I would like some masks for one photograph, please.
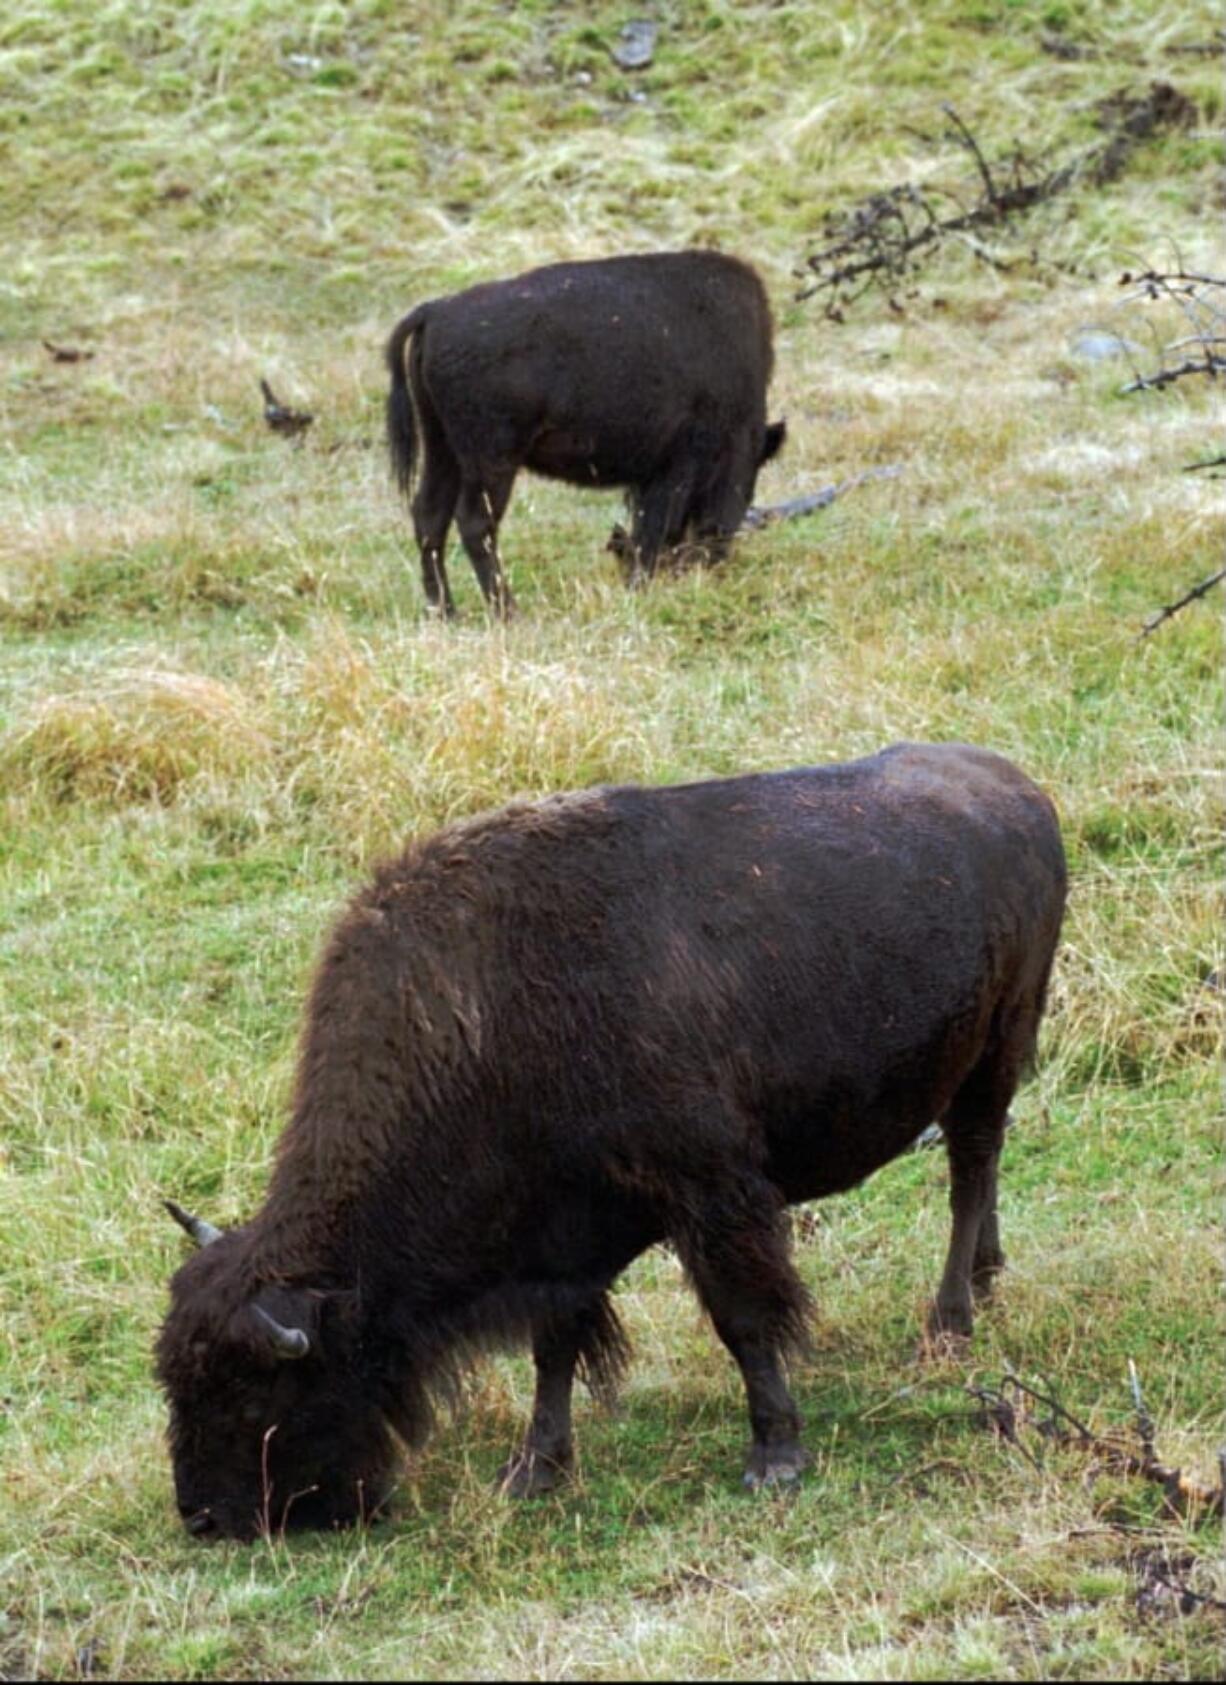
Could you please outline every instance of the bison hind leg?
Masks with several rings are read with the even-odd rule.
[[[461,537],[488,606],[500,619],[508,620],[514,612],[514,601],[503,570],[497,543],[499,526],[509,501],[515,477],[515,469],[486,467],[478,477],[467,477],[462,480],[455,517]]]
[[[450,619],[456,612],[448,581],[445,563],[447,539],[460,489],[460,468],[432,411],[427,408],[422,415],[422,432],[425,445],[424,465],[411,505],[415,534],[419,549],[424,589],[429,609]]]
[[[799,1440],[800,1418],[784,1377],[783,1364],[787,1354],[809,1347],[809,1298],[790,1261],[782,1197],[768,1182],[743,1179],[691,1206],[693,1214],[675,1240],[685,1268],[719,1336],[738,1365],[745,1387],[752,1436],[743,1477],[748,1488],[776,1487],[794,1483],[809,1460]]]
[[[997,1208],[998,1165],[1011,1102],[1034,1040],[1035,1010],[1023,1007],[999,1013],[987,1049],[959,1088],[942,1119],[950,1167],[951,1238],[942,1278],[928,1317],[927,1339],[945,1346],[965,1341],[972,1332],[974,1299],[988,1297],[1005,1260],[1000,1241]]]
[[[569,1478],[575,1465],[571,1413],[574,1376],[577,1370],[598,1402],[611,1404],[629,1357],[629,1344],[607,1293],[602,1292],[573,1312],[543,1315],[534,1323],[532,1339],[536,1384],[532,1417],[520,1449],[499,1469],[496,1484],[505,1495],[515,1497],[539,1496],[554,1489]]]

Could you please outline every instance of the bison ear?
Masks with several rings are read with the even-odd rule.
[[[776,456],[784,444],[786,436],[786,420],[781,420],[768,425],[765,429],[762,452],[760,458],[760,465],[770,460]]]

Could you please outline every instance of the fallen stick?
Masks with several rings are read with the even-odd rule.
[[[970,1386],[965,1390],[986,1408],[986,1425],[1021,1451],[1035,1467],[1038,1462],[1022,1442],[1019,1430],[1027,1421],[1026,1415],[1008,1399],[1007,1388],[1048,1408],[1053,1414],[1045,1421],[1034,1424],[1040,1433],[1064,1447],[1095,1453],[1106,1470],[1136,1476],[1162,1486],[1167,1509],[1179,1517],[1194,1512],[1211,1516],[1226,1515],[1226,1492],[1221,1482],[1213,1488],[1158,1460],[1154,1444],[1154,1428],[1144,1404],[1135,1368],[1130,1361],[1130,1382],[1137,1419],[1137,1434],[1141,1444],[1140,1454],[1119,1439],[1096,1434],[1055,1399],[1028,1384],[1009,1371],[997,1388]],[[1226,1480],[1226,1461],[1219,1455],[1219,1467]]]
[[[752,506],[748,509],[742,523],[742,529],[756,530],[780,520],[797,518],[829,506],[836,499],[864,482],[875,479],[890,479],[898,477],[904,470],[900,463],[867,469],[841,482],[830,484],[813,493],[805,494],[776,505],[762,507]]]
[[[978,199],[968,210],[957,193],[906,183],[868,195],[841,213],[827,213],[822,222],[823,245],[804,258],[795,278],[805,284],[794,295],[798,301],[823,293],[827,318],[843,322],[845,308],[875,285],[884,290],[893,309],[903,309],[895,294],[914,280],[929,257],[948,238],[970,237],[975,255],[1003,270],[1026,259],[1007,260],[985,248],[974,235],[1012,225],[1012,220],[1080,183],[1099,189],[1117,179],[1129,163],[1136,148],[1165,129],[1190,126],[1198,119],[1195,105],[1169,83],[1154,80],[1146,94],[1137,97],[1124,88],[1096,103],[1094,111],[1105,138],[1050,171],[1025,156],[1018,147],[992,166],[973,132],[947,101],[940,106],[956,142],[972,158],[978,182]],[[1148,274],[1136,278],[1156,288],[1162,279]],[[943,215],[945,199],[952,199],[957,210]],[[1038,252],[1032,252],[1028,261],[1039,264]]]
[[[1163,608],[1146,622],[1138,636],[1137,641],[1141,641],[1191,602],[1207,594],[1209,590],[1226,578],[1226,567],[1224,567],[1195,586],[1176,602]]]
[[[1121,395],[1126,395],[1136,391],[1160,389],[1189,374],[1208,374],[1212,378],[1220,371],[1226,371],[1226,359],[1207,351],[1205,358],[1188,360],[1179,365],[1163,369],[1153,376],[1139,376],[1119,389]]]

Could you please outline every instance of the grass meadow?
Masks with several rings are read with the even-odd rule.
[[[1118,276],[1150,264],[1221,272],[1223,91],[1208,0],[784,0],[780,3],[436,0],[8,0],[0,24],[0,1678],[1220,1678],[1226,1630],[1220,1606],[1153,1591],[1154,1565],[1207,1600],[1226,1598],[1219,1526],[1164,1514],[1161,1491],[1054,1443],[1033,1460],[984,1428],[965,1389],[1015,1369],[1100,1431],[1130,1429],[1129,1360],[1138,1368],[1164,1460],[1212,1481],[1222,1440],[1220,590],[1139,640],[1143,622],[1222,562],[1221,484],[1181,469],[1224,448],[1221,394],[1204,379],[1123,397],[1119,388],[1185,328],[1176,310],[1137,302]],[[527,1359],[497,1360],[475,1373],[463,1408],[406,1468],[396,1519],[364,1534],[204,1548],[177,1521],[150,1350],[183,1243],[159,1204],[169,1194],[222,1225],[256,1209],[284,1112],[301,998],[321,936],[372,863],[412,835],[518,797],[606,781],[660,782],[849,757],[904,737],[970,739],[1013,755],[1059,802],[1072,869],[1072,896],[1035,1078],[1020,1094],[1002,1168],[1002,1230],[1010,1267],[965,1361],[918,1366],[915,1340],[947,1238],[944,1155],[918,1151],[796,1221],[796,1256],[818,1304],[814,1357],[794,1377],[815,1464],[795,1496],[741,1492],[742,1388],[667,1253],[640,1259],[619,1289],[637,1355],[616,1415],[579,1400],[580,1475],[565,1493],[515,1508],[489,1489],[532,1396]],[[382,450],[383,338],[415,301],[539,261],[713,243],[759,265],[777,316],[772,415],[787,414],[789,445],[758,483],[765,504],[895,463],[818,514],[744,536],[727,565],[626,593],[604,544],[620,500],[521,478],[502,536],[520,618],[492,627],[462,553],[451,564],[461,617],[446,627],[426,619],[415,557]],[[1098,141],[1097,101],[1166,78],[1197,104],[1196,123],[1145,142],[1114,184],[1080,183],[1012,227],[943,247],[905,297],[866,294],[836,324],[794,294],[825,214],[899,182],[976,192],[974,167],[940,111],[949,100],[989,154],[1061,160]],[[257,381],[318,417],[300,446],[265,429]],[[630,16],[660,24],[654,63],[629,75],[608,50]],[[1075,348],[1086,326],[1133,341],[1132,355],[1093,362]],[[91,354],[59,363],[42,342]]]

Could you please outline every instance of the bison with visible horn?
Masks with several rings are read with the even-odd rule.
[[[516,806],[442,831],[383,867],[338,922],[317,968],[303,1030],[293,1107],[264,1205],[251,1221],[225,1234],[171,1207],[202,1247],[178,1271],[158,1348],[180,1512],[192,1533],[248,1536],[261,1528],[339,1525],[377,1511],[394,1483],[399,1442],[416,1443],[469,1355],[484,1346],[530,1342],[538,1381],[531,1425],[500,1481],[516,1495],[549,1488],[572,1466],[571,1389],[576,1369],[599,1394],[615,1383],[627,1349],[608,1290],[643,1249],[669,1239],[745,1381],[752,1435],[745,1477],[750,1486],[794,1479],[806,1459],[781,1360],[804,1337],[807,1297],[789,1259],[785,1206],[849,1188],[904,1151],[934,1119],[942,1123],[951,1166],[952,1240],[928,1326],[934,1334],[968,1335],[974,1294],[987,1291],[1002,1263],[996,1216],[997,1164],[1008,1105],[1035,1041],[1065,901],[1065,868],[1056,818],[1048,798],[1007,760],[968,746],[901,745],[859,762],[660,788],[601,788]]]
[[[428,604],[450,615],[455,612],[445,568],[445,543],[453,516],[488,603],[504,616],[513,605],[497,551],[498,528],[520,468],[586,487],[626,487],[632,514],[631,531],[618,550],[631,583],[653,573],[662,550],[676,550],[687,537],[712,561],[723,557],[752,500],[758,469],[783,445],[785,423],[766,424],[765,404],[773,357],[771,317],[763,285],[752,267],[716,251],[688,250],[554,264],[420,304],[392,332],[386,353],[391,379],[386,425],[394,472],[405,495],[411,494],[420,457],[424,458],[412,510]]]

